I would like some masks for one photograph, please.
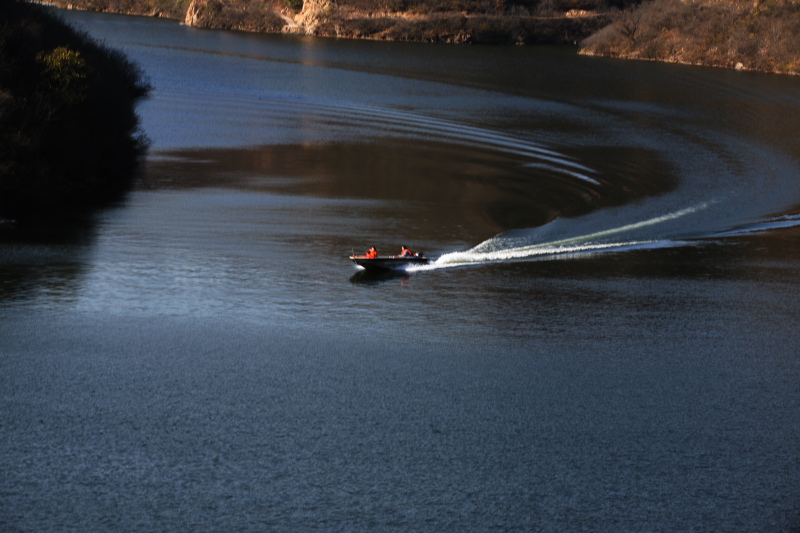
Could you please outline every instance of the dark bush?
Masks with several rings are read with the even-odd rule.
[[[120,53],[95,43],[87,36],[70,28],[46,8],[13,0],[0,0],[0,147],[0,217],[22,220],[85,210],[117,196],[129,187],[138,159],[146,147],[146,138],[139,129],[134,105],[150,91],[140,70]]]

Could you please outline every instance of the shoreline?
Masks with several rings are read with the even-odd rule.
[[[471,13],[452,11],[427,13],[356,9],[345,2],[334,3],[329,0],[304,0],[302,9],[278,8],[268,3],[249,3],[236,0],[192,0],[185,9],[168,2],[134,0],[123,10],[109,0],[55,0],[46,4],[59,8],[173,19],[190,27],[274,34],[287,34],[381,41],[432,43],[521,45],[542,44],[577,46],[581,55],[619,59],[640,60],[787,75],[800,75],[800,39],[791,28],[800,25],[800,10],[765,5],[771,0],[760,0],[764,5],[741,0],[656,0],[623,11],[615,8],[602,11],[571,9],[565,11],[504,13]]]

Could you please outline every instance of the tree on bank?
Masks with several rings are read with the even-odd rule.
[[[0,0],[0,218],[24,221],[61,217],[70,213],[80,213],[115,198],[129,188],[137,162],[147,146],[146,138],[140,130],[134,104],[149,93],[149,86],[139,68],[118,52],[96,43],[87,35],[71,28],[47,8],[14,0]]]

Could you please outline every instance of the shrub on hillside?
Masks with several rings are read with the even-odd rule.
[[[407,23],[397,28],[398,34],[390,37],[396,40],[407,40],[417,42],[464,42],[468,37],[464,30],[468,19],[464,16],[459,14],[453,15],[437,14],[422,20]],[[402,35],[398,32],[402,30]]]
[[[274,11],[271,5],[258,0],[241,0],[237,2],[223,2],[219,0],[203,0],[193,4],[193,10],[196,16],[193,25],[197,27],[206,28],[266,32],[280,32],[285,23],[278,13]]]
[[[370,38],[375,39],[379,38],[389,30],[395,26],[395,22],[391,19],[382,17],[377,17],[373,18],[361,18],[350,21],[348,29],[349,36],[356,38]]]
[[[527,14],[539,4],[540,0],[339,0],[338,5],[349,10],[364,12],[403,12],[419,14],[454,13],[479,14],[499,14],[517,12],[517,8],[522,8],[523,12]]]

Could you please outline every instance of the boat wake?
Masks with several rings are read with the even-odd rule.
[[[739,226],[729,229],[717,232],[714,236],[721,237],[737,237],[766,232],[769,231],[790,228],[800,226],[800,214],[789,214],[776,217],[762,221],[746,225]]]
[[[724,238],[745,236],[770,231],[800,226],[800,214],[785,215],[726,230],[707,233],[690,234],[683,237],[649,239],[629,238],[644,228],[662,225],[691,215],[708,208],[710,204],[702,204],[685,210],[635,223],[586,234],[553,240],[540,241],[534,244],[520,244],[529,239],[533,239],[547,232],[547,228],[507,232],[494,237],[468,250],[446,253],[427,265],[409,267],[408,271],[423,271],[488,264],[492,263],[572,259],[586,257],[604,253],[618,253],[636,250],[649,250],[678,247],[695,246],[707,242]],[[555,221],[552,225],[557,226],[560,221]]]
[[[175,125],[161,129],[172,136],[160,141],[163,147],[186,142],[211,146],[239,145],[244,137],[259,147],[257,156],[239,159],[257,162],[252,170],[257,175],[291,177],[315,176],[321,166],[338,180],[325,191],[330,196],[353,198],[379,191],[377,198],[417,202],[447,194],[447,209],[433,209],[426,220],[427,226],[443,228],[459,216],[486,236],[506,228],[527,228],[504,231],[468,250],[445,253],[427,265],[409,266],[409,272],[500,262],[565,259],[605,253],[695,245],[700,242],[800,225],[797,214],[768,219],[767,213],[787,213],[787,199],[797,198],[799,186],[791,179],[797,164],[793,159],[740,138],[685,125],[687,119],[660,105],[647,110],[660,126],[653,131],[648,121],[632,121],[609,105],[592,104],[580,109],[580,124],[594,127],[574,127],[576,110],[569,104],[529,100],[518,104],[527,116],[564,116],[564,132],[509,127],[502,129],[459,116],[453,109],[429,109],[401,95],[387,105],[375,98],[345,100],[324,91],[298,95],[279,88],[221,83],[191,99],[208,102],[214,127],[199,128],[210,137],[201,139]],[[148,117],[157,122],[160,106],[175,107],[187,98],[185,86],[166,76]],[[465,91],[463,98],[480,109],[487,95]],[[379,179],[387,185],[379,189],[372,184]],[[257,61],[273,62],[271,56]]]

